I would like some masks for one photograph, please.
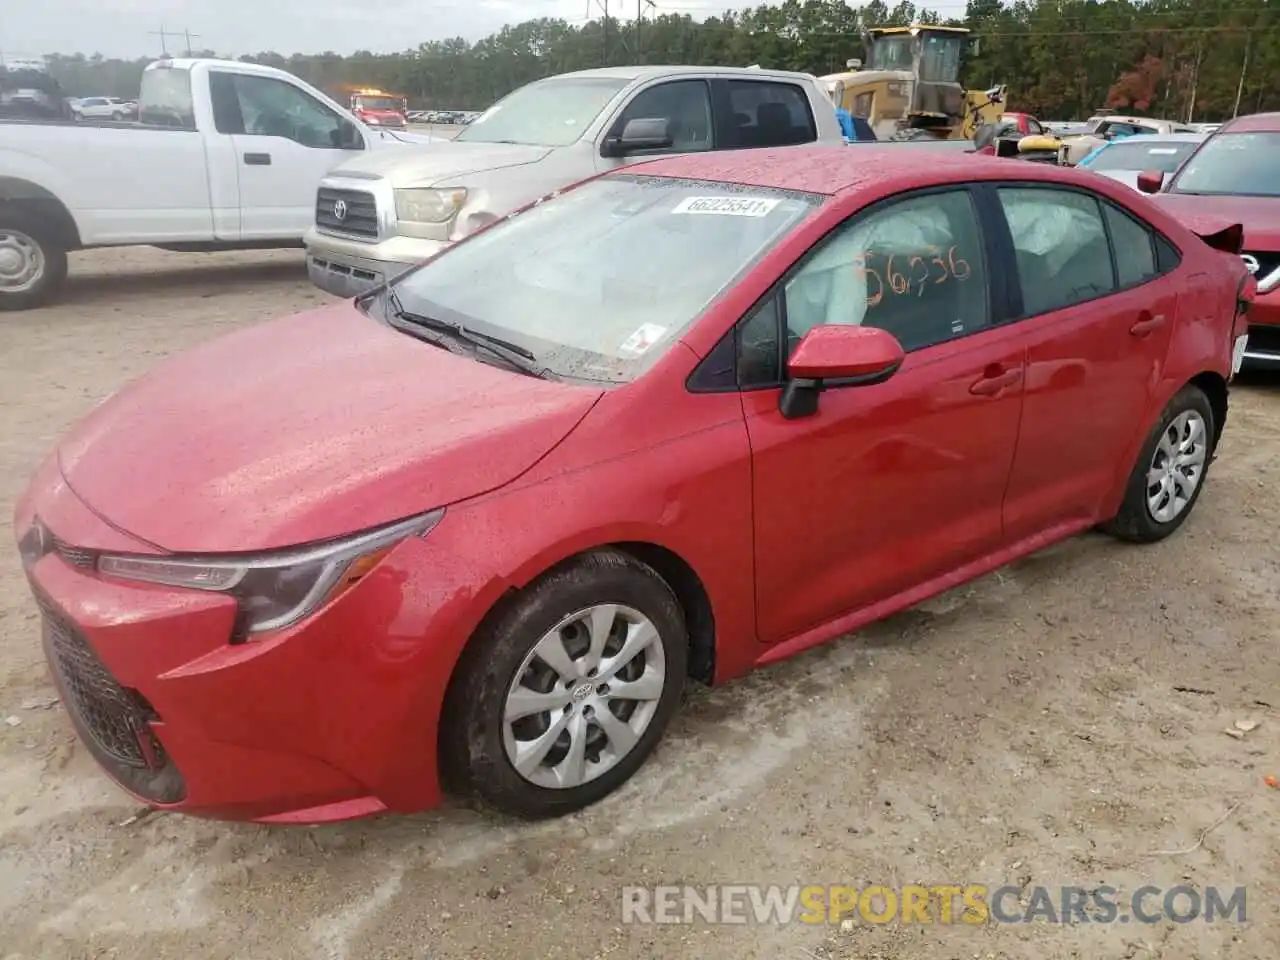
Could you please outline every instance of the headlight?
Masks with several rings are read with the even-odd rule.
[[[403,221],[425,223],[442,223],[451,220],[463,204],[467,194],[465,189],[457,188],[439,190],[426,188],[394,190],[397,219]]]
[[[236,633],[258,633],[290,626],[343,593],[370,571],[397,544],[410,536],[427,534],[445,514],[441,509],[339,541],[274,553],[240,557],[192,557],[174,558],[119,555],[101,555],[98,560],[98,571],[105,576],[235,595],[240,607]]]

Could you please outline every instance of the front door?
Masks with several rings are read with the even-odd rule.
[[[327,173],[363,148],[362,136],[351,122],[295,85],[276,78],[216,72],[211,76],[216,129],[232,140],[232,156],[238,172],[242,239],[249,240],[301,236],[314,221],[318,183]]]
[[[647,160],[662,155],[711,151],[714,142],[712,104],[709,83],[701,78],[660,82],[640,90],[620,110],[604,134],[605,139],[621,136],[628,122],[635,119],[665,119],[672,138],[671,147],[636,152],[623,157],[603,157],[597,150],[596,163],[598,170],[607,170],[623,165]]]
[[[1150,282],[1158,276],[1155,234],[1128,214],[1089,192],[1037,185],[996,188],[1013,239],[1025,318],[1019,321],[1028,349],[1024,410],[1005,510],[1006,531],[1011,540],[1033,536],[1057,525],[1093,521],[1119,475],[1127,474],[1130,464],[1122,464],[1135,439],[1135,424],[1144,424],[1162,375],[1179,304],[1176,290],[1154,294]]]
[[[1015,329],[992,325],[988,279],[992,274],[970,192],[959,188],[896,199],[859,215],[833,231],[741,328],[739,339],[744,408],[753,455],[758,625],[762,641],[774,644],[842,615],[941,576],[998,548],[1002,540],[1001,508],[1018,433],[1024,349]],[[909,352],[901,369],[883,384],[829,389],[821,394],[816,415],[787,421],[778,410],[779,361],[815,324],[869,324],[891,331]]]

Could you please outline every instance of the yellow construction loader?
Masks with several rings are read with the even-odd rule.
[[[833,101],[855,115],[866,119],[880,140],[941,139],[949,140],[972,139],[982,126],[999,122],[1004,106],[1006,87],[1002,85],[983,91],[965,90],[959,82],[962,59],[971,42],[968,28],[918,24],[870,29],[864,38],[868,61],[848,60],[849,71],[820,77]]]

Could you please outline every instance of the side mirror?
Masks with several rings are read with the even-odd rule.
[[[1138,174],[1136,184],[1139,191],[1148,194],[1155,194],[1161,191],[1164,181],[1165,175],[1163,171],[1144,171]]]
[[[670,148],[673,144],[673,138],[670,133],[668,120],[664,118],[636,118],[627,122],[620,136],[607,138],[603,145],[602,152],[605,156],[620,157],[637,151]]]
[[[340,121],[337,133],[337,142],[335,146],[341,149],[363,149],[363,140],[357,127],[352,123],[344,119]]]
[[[819,395],[824,389],[847,386],[861,386],[884,382],[896,372],[904,360],[905,351],[895,337],[880,328],[845,325],[820,325],[813,328],[804,336],[787,362],[788,380],[779,401],[780,412],[788,420],[815,414]]]

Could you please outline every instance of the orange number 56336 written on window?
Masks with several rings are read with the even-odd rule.
[[[869,249],[859,258],[855,258],[854,269],[865,278],[867,289],[867,306],[873,307],[882,302],[886,294],[898,296],[913,294],[921,297],[926,287],[947,282],[951,280],[964,281],[970,278],[972,271],[967,261],[957,253],[958,247],[954,245],[944,251],[931,247],[922,255],[892,254],[888,256]]]

